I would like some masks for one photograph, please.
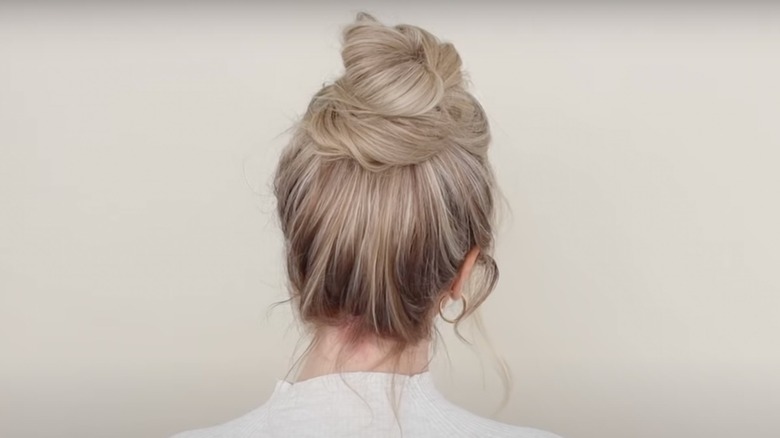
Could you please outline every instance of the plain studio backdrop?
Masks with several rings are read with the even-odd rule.
[[[341,2],[273,6],[263,3],[164,3],[157,6],[4,3],[0,8],[0,435],[4,438],[51,437],[154,437],[229,420],[260,405],[287,371],[299,334],[285,305],[269,313],[269,305],[286,297],[281,241],[269,184],[289,127],[323,83],[341,74],[339,31],[363,9],[389,24],[416,23],[456,45],[493,125],[494,141],[491,157],[511,211],[501,224],[496,255],[502,279],[482,311],[496,351],[505,357],[515,377],[508,405],[496,414],[502,391],[491,360],[457,341],[448,325],[441,325],[450,360],[442,347],[433,367],[438,385],[454,402],[504,421],[551,430],[567,438],[780,437],[780,326],[779,231],[780,8],[744,3],[740,6],[669,5],[618,7],[610,3],[541,5],[485,2],[472,5]]]

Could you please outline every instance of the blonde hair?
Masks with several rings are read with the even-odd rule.
[[[460,57],[453,45],[414,25],[385,26],[368,14],[359,13],[356,20],[344,29],[342,54],[345,70],[341,77],[317,91],[283,152],[274,177],[274,189],[285,247],[291,301],[300,320],[309,328],[327,326],[348,328],[350,339],[357,341],[369,336],[393,342],[398,352],[432,336],[441,297],[452,283],[469,249],[481,248],[475,266],[480,282],[465,292],[469,304],[457,322],[473,313],[493,290],[499,273],[491,254],[493,246],[495,179],[487,157],[490,133],[487,115],[478,101],[468,92]]]

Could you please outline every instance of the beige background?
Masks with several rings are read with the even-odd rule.
[[[284,375],[298,335],[286,307],[267,314],[268,305],[284,297],[279,233],[273,215],[268,180],[287,128],[321,84],[340,73],[338,30],[363,6],[384,21],[417,23],[457,45],[492,121],[495,139],[492,158],[513,213],[501,227],[497,257],[502,273],[499,287],[483,309],[489,332],[514,372],[513,398],[497,419],[547,429],[569,438],[780,436],[780,331],[778,123],[780,112],[780,10],[755,5],[615,8],[607,3],[549,8],[483,3],[479,7],[357,3],[282,9],[247,2],[218,6],[99,7],[88,4],[28,7],[5,3],[0,11],[0,437],[164,437],[172,432],[225,421],[262,403],[276,380]],[[501,394],[489,359],[482,360],[443,328],[452,364],[440,356],[435,367],[442,390],[455,401],[483,415],[493,415]]]

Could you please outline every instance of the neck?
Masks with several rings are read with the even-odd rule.
[[[374,338],[361,341],[355,345],[348,344],[345,330],[340,328],[321,328],[315,334],[315,340],[299,372],[296,380],[300,381],[324,375],[342,372],[379,372],[412,375],[428,371],[430,341],[423,341],[407,348],[397,356],[389,356],[392,352],[393,344]]]

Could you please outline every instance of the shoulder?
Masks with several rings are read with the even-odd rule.
[[[509,438],[563,438],[558,435],[551,432],[539,429],[527,427],[510,426],[510,429],[504,434],[499,436]]]
[[[481,417],[474,416],[459,425],[466,434],[465,436],[474,436],[498,438],[563,438],[558,435],[548,431],[530,427],[519,426],[500,422]]]
[[[261,432],[264,422],[266,414],[265,406],[262,406],[237,418],[221,424],[205,428],[180,432],[169,438],[244,438],[255,437]]]
[[[437,418],[433,422],[450,429],[451,436],[505,438],[563,438],[558,435],[545,430],[506,423],[480,416],[451,402],[437,393],[438,396],[428,405],[432,411],[427,420]]]
[[[558,435],[548,431],[530,427],[518,426],[491,420],[481,417],[468,422],[471,424],[461,424],[460,427],[467,431],[466,436],[481,436],[496,438],[563,438]]]

